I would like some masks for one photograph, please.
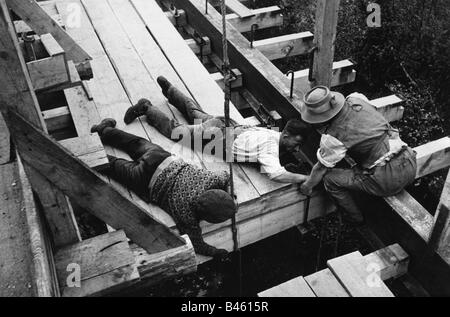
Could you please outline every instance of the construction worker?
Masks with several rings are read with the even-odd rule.
[[[388,196],[397,194],[415,179],[416,171],[416,163],[415,152],[400,139],[398,130],[394,129],[382,115],[372,106],[364,95],[355,93],[345,98],[341,93],[330,91],[326,86],[317,86],[308,92],[304,97],[304,104],[301,110],[302,119],[311,124],[321,135],[320,147],[317,153],[318,162],[314,166],[309,177],[301,186],[301,190],[305,195],[310,195],[312,190],[319,182],[323,180],[325,188],[335,200],[337,204],[345,210],[344,217],[349,223],[362,224],[364,219],[350,192],[363,192],[377,196]],[[351,166],[349,167],[336,167],[343,159]]]
[[[172,216],[181,234],[188,234],[197,253],[209,256],[219,256],[227,253],[226,250],[213,247],[204,242],[198,221],[204,220],[211,223],[220,223],[233,217],[237,209],[233,199],[227,192],[229,177],[228,172],[212,172],[195,166],[176,158],[170,153],[150,141],[125,132],[115,128],[117,122],[113,119],[105,119],[99,124],[92,127],[91,132],[99,134],[103,143],[124,151],[134,160],[132,161],[109,156],[110,164],[105,173],[137,193],[145,200],[154,203],[162,208]]]
[[[188,125],[181,124],[175,120],[169,118],[156,107],[147,99],[142,99],[135,105],[129,108],[124,117],[124,121],[127,125],[137,118],[145,115],[149,124],[153,126],[165,136],[173,140],[178,140],[183,131],[187,131],[190,136],[202,138],[201,143],[203,149],[210,142],[217,142],[216,138],[211,141],[211,136],[221,135],[222,139],[217,143],[222,146],[222,155],[218,155],[222,161],[224,155],[227,161],[246,162],[256,162],[260,164],[261,172],[274,181],[285,183],[303,183],[306,179],[305,175],[291,172],[281,165],[279,155],[280,151],[292,153],[298,150],[304,139],[310,131],[310,127],[299,120],[290,120],[286,125],[282,133],[272,129],[258,127],[240,126],[231,119],[232,135],[226,130],[224,117],[211,115],[204,112],[196,102],[186,96],[161,75],[157,81],[170,104],[176,107],[185,117],[189,123]],[[226,156],[231,153],[231,157]]]

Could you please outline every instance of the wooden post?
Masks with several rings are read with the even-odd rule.
[[[450,264],[450,218],[449,214],[450,206],[450,172],[449,172],[446,179],[437,210],[435,214],[435,220],[429,243],[431,248],[437,251],[440,256],[448,263]]]
[[[329,87],[331,86],[332,76],[332,70],[334,55],[334,45],[336,37],[336,30],[338,18],[339,4],[340,0],[317,0],[316,18],[315,23],[314,44],[317,48],[314,53],[313,77],[314,81],[310,84],[314,86],[321,85]]]
[[[4,111],[9,108],[14,109],[39,129],[47,132],[45,126],[40,110],[23,57],[21,53],[15,31],[11,21],[5,0],[0,0],[2,12],[0,19],[0,74],[0,85],[2,89],[0,93],[0,100]],[[34,170],[29,165],[25,164],[24,167],[34,190],[37,194],[44,208],[46,217],[52,229],[53,241],[56,247],[80,241],[81,239],[71,207],[66,198],[60,191],[55,188],[38,172]]]

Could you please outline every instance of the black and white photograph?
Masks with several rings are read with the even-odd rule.
[[[330,297],[386,298],[450,297],[450,1],[439,0],[0,0],[0,297],[74,297],[143,298],[144,305],[176,313],[275,313],[288,306],[300,313],[307,300],[319,303]]]

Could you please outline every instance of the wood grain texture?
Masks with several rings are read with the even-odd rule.
[[[363,256],[359,252],[355,252],[333,259],[326,261],[329,268],[346,290],[352,297],[393,297],[392,292],[388,289],[379,276],[371,271],[369,264],[366,263]]]
[[[251,10],[254,15],[246,18],[241,18],[235,13],[227,14],[226,18],[229,23],[240,32],[250,32],[252,24],[257,24],[259,30],[263,29],[280,26],[283,24],[283,16],[280,7],[276,6],[270,6]]]
[[[37,2],[33,0],[15,1],[8,0],[7,2],[9,7],[18,15],[39,35],[50,33],[66,52],[68,60],[72,60],[75,64],[85,62],[91,59],[89,55],[53,20]]]
[[[11,146],[10,141],[10,136],[9,131],[7,127],[1,112],[0,113],[0,165],[7,163],[10,159]]]
[[[256,41],[254,41],[254,46],[264,54],[269,60],[273,60],[282,58],[290,56],[294,56],[306,54],[313,45],[313,38],[314,36],[310,31],[304,32],[291,34],[274,37]]]
[[[298,277],[272,288],[259,293],[258,294],[259,297],[316,297],[316,296],[309,286],[303,277]]]
[[[426,175],[430,174],[438,170],[446,168],[450,166],[450,137],[445,137],[440,139],[439,139],[414,148],[417,153],[417,171],[416,178],[422,177]]]
[[[325,269],[305,277],[305,280],[317,297],[349,297],[349,294],[336,278],[332,272],[328,269]]]

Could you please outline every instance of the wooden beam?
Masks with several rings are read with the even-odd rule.
[[[234,12],[235,14],[241,18],[247,18],[255,15],[252,10],[249,9],[238,0],[227,0],[225,3],[227,8]]]
[[[333,62],[332,71],[331,87],[335,87],[353,82],[356,78],[356,72],[354,69],[354,63],[349,60],[341,60],[343,61]],[[299,87],[300,89],[303,87],[313,87],[314,83],[308,80],[309,69],[303,69],[305,70],[296,71],[294,74],[295,81],[294,83],[295,87]]]
[[[438,170],[446,168],[450,166],[450,137],[446,137],[439,139],[414,148],[417,153],[417,170],[416,179],[432,173]]]
[[[0,22],[0,48],[3,52],[0,57],[0,69],[3,76],[0,77],[0,85],[4,88],[0,92],[0,111],[3,112],[9,109],[14,109],[23,116],[37,128],[47,132],[40,110],[36,96],[32,86],[30,77],[27,70],[23,56],[20,51],[18,40],[11,21],[5,0],[0,0],[1,9]],[[57,246],[75,242],[80,240],[76,222],[74,220],[73,212],[67,198],[29,165],[25,164],[25,169],[32,185],[40,200],[44,208],[47,219],[61,217],[56,222],[61,226],[66,223],[68,227],[59,227],[57,231],[52,232],[54,244]],[[60,236],[60,232],[66,233]],[[51,257],[51,249],[48,256]]]
[[[68,107],[66,106],[60,107],[44,111],[42,113],[43,118],[45,121],[48,132],[51,133],[56,130],[68,128],[72,123],[72,118]]]
[[[193,52],[197,55],[199,55],[201,49],[199,44],[193,39],[186,39],[185,41],[186,43]],[[204,57],[205,56],[211,54],[211,48],[210,41],[208,37],[203,37],[205,44],[203,47],[202,53]]]
[[[252,10],[253,16],[245,18],[241,18],[235,13],[225,15],[228,22],[235,28],[240,32],[250,32],[252,24],[257,24],[259,30],[274,27],[281,26],[283,23],[283,17],[280,7],[276,6],[271,6]],[[192,23],[192,21],[189,22]]]
[[[59,143],[67,149],[74,155],[83,162],[90,167],[96,170],[101,170],[108,167],[109,163],[106,152],[98,134],[87,134],[80,137],[73,138],[62,140]]]
[[[10,154],[11,150],[10,145],[10,134],[3,117],[0,112],[0,165],[7,163],[10,159]]]
[[[261,51],[269,60],[273,60],[283,58],[290,56],[294,56],[306,54],[313,46],[313,40],[314,36],[310,31],[285,35],[270,38],[256,41],[254,41],[254,47]]]
[[[124,287],[132,281],[139,278],[139,274],[133,266],[135,258],[129,245],[128,240],[124,232],[120,230],[95,237],[61,249],[56,253],[55,258],[59,284],[61,291],[63,297],[97,296],[112,292]],[[78,282],[74,279],[78,277]],[[77,272],[80,274],[76,277]]]
[[[259,297],[316,297],[316,296],[307,283],[303,277],[298,277],[276,286],[272,288],[259,293],[258,294]]]
[[[334,44],[336,37],[336,30],[338,18],[339,5],[340,1],[338,0],[317,0],[316,14],[314,36],[314,45],[318,48],[314,53],[314,63],[313,70],[314,86],[321,85],[329,87],[331,86],[332,78],[332,68],[334,57]]]
[[[66,53],[67,59],[73,61],[76,65],[81,77],[84,79],[92,78],[92,73],[90,70],[89,61],[91,58],[51,17],[47,14],[35,0],[31,0],[17,1],[7,0],[8,6],[19,16],[39,35],[50,33],[61,46]]]
[[[364,256],[364,260],[363,265],[367,266],[370,265],[370,272],[378,275],[384,281],[393,278],[399,278],[403,276],[407,273],[409,261],[408,255],[398,244],[394,244]],[[350,296],[348,292],[343,286],[330,269],[327,268],[305,277],[304,279],[308,285],[317,297],[348,297]],[[296,296],[300,295],[289,289],[286,291],[280,289],[277,293],[281,296],[291,296],[292,293]],[[259,295],[267,291],[257,294]]]
[[[450,172],[449,172],[446,179],[442,193],[440,199],[439,204],[434,217],[434,224],[430,239],[430,247],[436,250],[446,262],[450,264],[450,222],[449,218],[450,202]]]
[[[75,158],[63,147],[52,140],[46,135],[35,128],[14,111],[10,109],[7,116],[7,122],[21,156],[25,162],[37,170],[75,202],[83,208],[115,228],[123,228],[128,236],[150,253],[161,251],[182,245],[184,241],[166,227],[158,222],[137,205],[124,196],[103,180],[100,176],[79,160]]]
[[[15,29],[18,35],[22,34],[23,33],[29,33],[34,31],[32,30],[23,20],[13,21]],[[64,26],[62,22],[61,18],[62,17],[58,14],[54,15],[50,15],[50,16],[57,24],[63,28],[64,28]]]
[[[186,13],[183,11],[185,10],[177,10],[177,14],[176,16],[175,12],[169,11],[165,11],[165,13],[170,22],[175,26],[178,27],[186,26],[187,24]]]
[[[139,247],[135,245],[132,245],[132,249],[135,257],[135,262],[134,266],[140,274],[140,280],[129,287],[130,290],[134,290],[151,286],[161,282],[165,280],[172,279],[177,277],[195,272],[197,269],[197,264],[196,255],[191,242],[187,235],[182,236],[186,243],[182,246],[158,253],[149,254]]]
[[[333,259],[326,261],[329,268],[346,290],[352,297],[393,297],[392,293],[377,274],[373,274],[371,270],[368,269],[368,265],[365,261],[363,256],[358,251]]]
[[[387,96],[371,100],[370,102],[377,110],[379,112],[390,122],[399,120],[403,117],[404,109],[403,105],[405,101],[395,95]]]

